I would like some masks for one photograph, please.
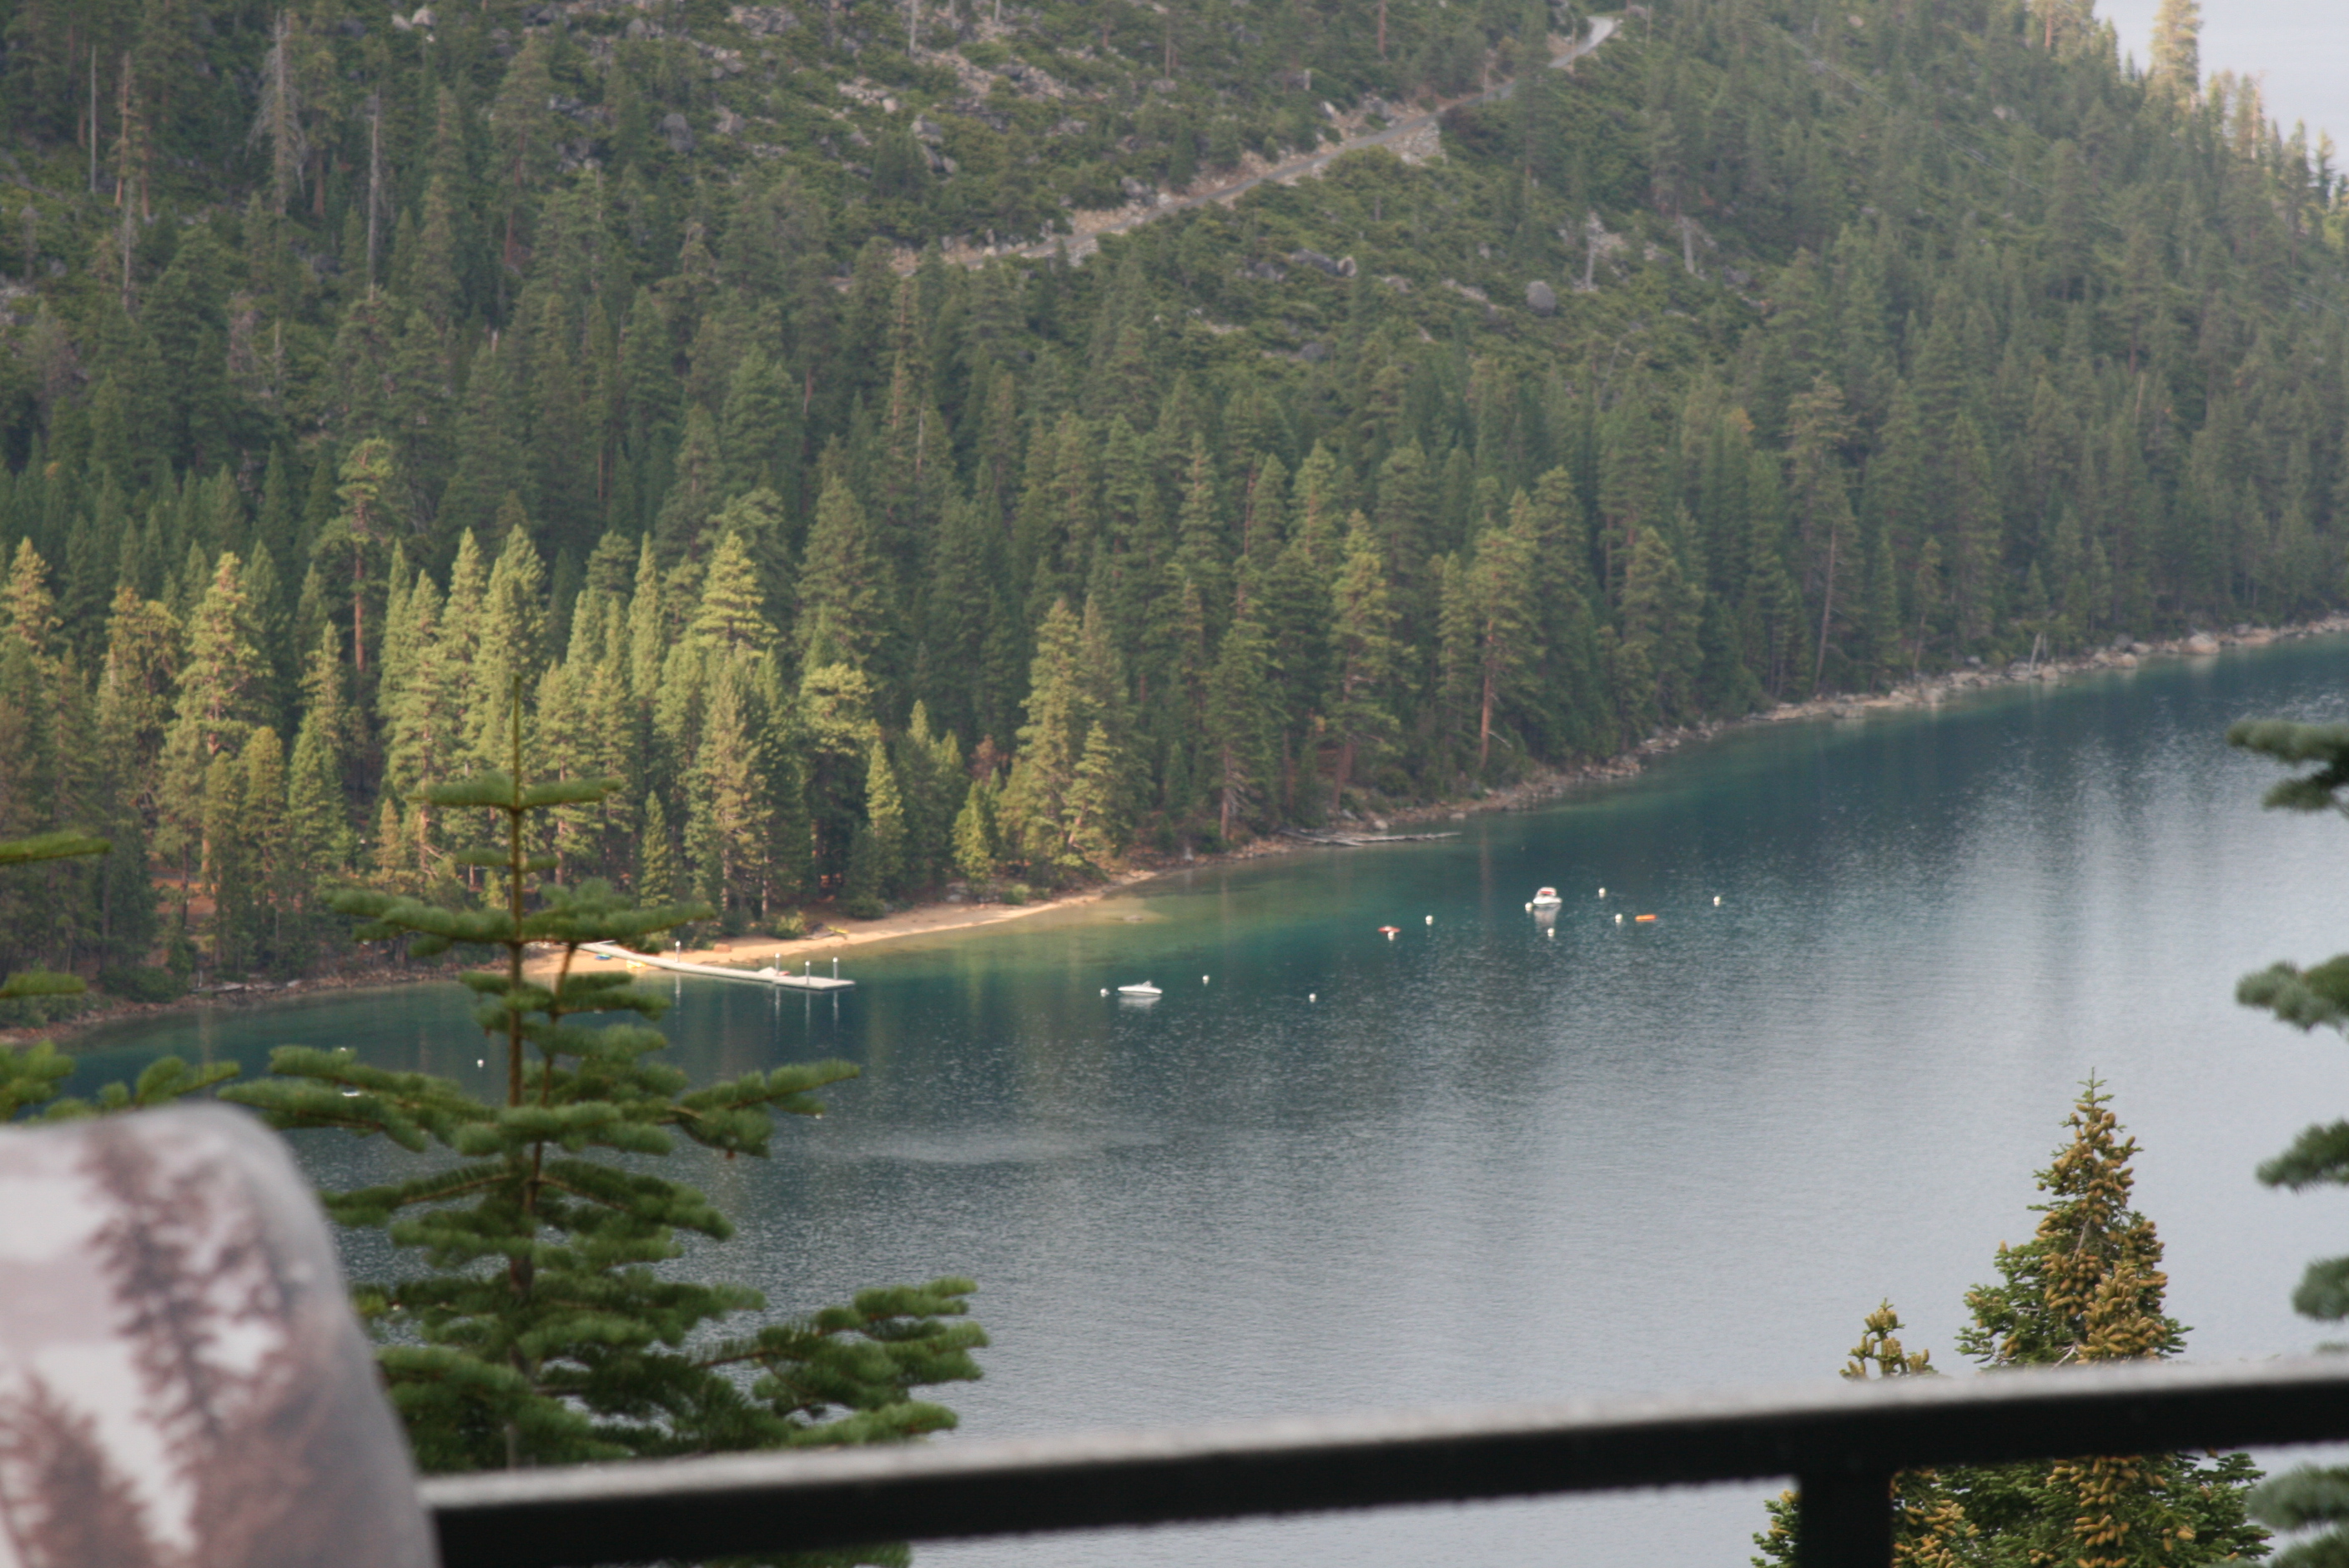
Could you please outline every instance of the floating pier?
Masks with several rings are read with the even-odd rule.
[[[648,967],[678,974],[812,992],[826,992],[854,988],[855,981],[836,976],[817,976],[809,972],[795,974],[771,966],[755,970],[698,963],[660,954],[641,953],[609,943],[582,944],[582,950],[602,957],[625,961],[632,967]]]

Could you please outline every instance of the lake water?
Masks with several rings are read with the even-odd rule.
[[[2349,1195],[2271,1193],[2251,1173],[2305,1122],[2349,1105],[2342,1042],[2298,1035],[2232,1006],[2235,978],[2280,956],[2312,962],[2349,945],[2349,827],[2257,808],[2277,770],[2223,746],[2225,725],[2248,714],[2349,717],[2349,644],[2328,640],[2006,692],[1930,712],[1747,730],[1658,762],[1643,779],[1528,814],[1471,819],[1450,842],[1308,853],[1166,880],[1092,907],[845,962],[861,987],[836,1003],[688,981],[667,1024],[697,1077],[835,1054],[864,1066],[822,1121],[784,1128],[771,1162],[696,1163],[742,1233],[694,1263],[759,1284],[781,1308],[813,1305],[865,1284],[961,1272],[979,1280],[987,1381],[945,1391],[972,1437],[1418,1404],[1512,1400],[1828,1377],[1886,1295],[1946,1365],[1968,1284],[1991,1278],[1993,1248],[2031,1233],[2033,1186],[2080,1079],[2099,1074],[2140,1143],[2138,1199],[2167,1241],[2171,1306],[2203,1361],[2306,1350],[2323,1335],[2287,1307],[2302,1264],[2343,1243]],[[924,1549],[928,1564],[1742,1564],[1766,1488],[1731,1489]],[[353,1044],[378,1061],[477,1075],[459,992],[440,986],[171,1021],[91,1038],[92,1076],[169,1049],[261,1063],[273,1043]],[[305,1158],[336,1180],[378,1158],[348,1140],[311,1138]],[[1167,994],[1146,1009],[1101,997],[1100,988],[1150,977]],[[1522,907],[1543,882],[1567,897],[1552,937]]]

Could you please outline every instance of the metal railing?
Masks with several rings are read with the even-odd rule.
[[[1151,1431],[707,1458],[461,1475],[424,1482],[448,1568],[551,1568],[807,1550],[882,1541],[928,1541],[1791,1477],[1799,1484],[1804,1562],[1823,1568],[1885,1568],[1890,1555],[1889,1479],[1897,1470],[1930,1466],[2349,1439],[2349,1357],[2229,1366],[2147,1366],[1897,1380],[1777,1391],[1293,1418]]]

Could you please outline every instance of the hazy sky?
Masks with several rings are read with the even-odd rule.
[[[2264,95],[2269,115],[2288,129],[2296,119],[2308,122],[2312,144],[2319,129],[2330,130],[2337,142],[2349,142],[2349,6],[2336,0],[2202,0],[2201,60],[2205,76],[2221,68],[2264,78]],[[2148,57],[2147,40],[2157,0],[2099,0],[2098,12],[2115,21],[2124,50],[2143,65]]]

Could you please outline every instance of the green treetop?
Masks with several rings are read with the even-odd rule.
[[[1999,1284],[1976,1287],[1967,1295],[1973,1320],[1960,1335],[1961,1348],[1988,1368],[2165,1358],[2183,1350],[2185,1327],[2161,1312],[2167,1282],[2154,1222],[2129,1206],[2137,1144],[2124,1136],[2097,1082],[2089,1080],[2067,1121],[2075,1136],[2037,1179],[2052,1201],[2033,1207],[2042,1217],[2031,1242],[1998,1251]],[[2247,1491],[2258,1474],[2246,1456],[2232,1453],[2208,1462],[2187,1453],[2099,1457],[1970,1470],[1952,1479],[1970,1518],[2014,1561],[2077,1563],[2084,1568],[2133,1568],[2138,1564],[2220,1562],[2264,1555],[2265,1532],[2247,1520]]]
[[[2159,1269],[2161,1248],[2152,1221],[2129,1207],[2135,1140],[2122,1137],[2106,1097],[2092,1079],[2068,1120],[2075,1138],[2037,1178],[2054,1201],[2033,1207],[2043,1216],[2033,1241],[2015,1248],[2002,1244],[1995,1262],[2002,1283],[1977,1287],[1967,1295],[1974,1321],[1960,1336],[1961,1349],[1982,1365],[1996,1367],[2173,1356],[2182,1349],[2185,1328],[2159,1312],[2168,1277]]]
[[[2178,98],[2190,101],[2199,92],[2200,76],[2199,40],[2201,19],[2199,0],[2159,0],[2153,23],[2149,78],[2161,88]]]
[[[389,1140],[420,1158],[414,1171],[378,1185],[325,1196],[331,1215],[420,1253],[423,1269],[356,1292],[361,1313],[384,1335],[383,1370],[422,1467],[433,1471],[899,1439],[952,1426],[951,1412],[911,1397],[922,1387],[978,1376],[970,1356],[985,1336],[958,1318],[973,1285],[958,1279],[861,1293],[852,1304],[731,1333],[725,1321],[766,1305],[756,1291],[662,1276],[683,1232],[722,1242],[732,1228],[701,1193],[645,1167],[684,1138],[726,1156],[766,1154],[776,1114],[818,1115],[813,1090],[855,1075],[848,1063],[792,1064],[697,1088],[657,1056],[668,1042],[650,1023],[664,1005],[617,972],[584,970],[579,954],[589,942],[632,942],[710,913],[701,906],[633,907],[599,881],[568,887],[533,882],[553,861],[528,852],[533,817],[602,798],[610,781],[524,782],[518,707],[509,727],[512,769],[423,788],[421,798],[445,813],[486,815],[493,841],[453,858],[487,872],[492,898],[477,908],[450,908],[370,890],[338,894],[336,907],[366,918],[363,938],[402,938],[424,955],[463,944],[502,953],[498,969],[463,976],[479,999],[476,1018],[498,1047],[504,1092],[486,1102],[450,1078],[366,1066],[349,1051],[284,1047],[273,1056],[273,1078],[233,1092],[283,1129],[335,1129]],[[635,1015],[632,1020],[590,1028],[580,1017],[593,1013]]]
[[[1905,1473],[1895,1479],[1896,1563],[1944,1568],[2151,1568],[2259,1559],[2266,1554],[2266,1534],[2247,1515],[2248,1492],[2258,1473],[2246,1455],[2158,1454],[2084,1458]],[[1997,1251],[1998,1284],[1977,1286],[1966,1296],[1971,1320],[1960,1335],[1960,1346],[1985,1370],[2163,1358],[2182,1350],[2185,1328],[2161,1312],[2167,1281],[2155,1224],[2129,1205],[2136,1144],[2123,1134],[2099,1083],[2090,1079],[2065,1122],[2074,1136],[2036,1180],[2051,1201],[2033,1207],[2041,1218],[2031,1241]],[[1892,1336],[1899,1326],[1888,1305],[1868,1319],[1868,1331],[1844,1371],[1846,1377],[1916,1375],[1930,1370],[1923,1353],[1907,1353]],[[1795,1560],[1792,1507],[1775,1503],[1759,1568]]]

